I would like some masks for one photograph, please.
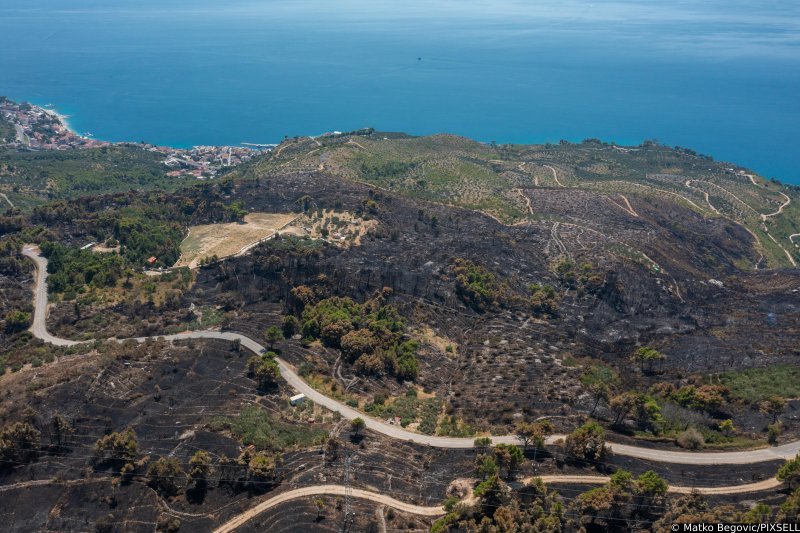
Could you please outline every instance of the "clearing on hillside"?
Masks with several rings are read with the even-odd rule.
[[[194,226],[189,229],[189,233],[181,244],[181,256],[175,265],[177,267],[186,266],[196,269],[201,259],[215,255],[219,258],[231,256],[244,251],[253,245],[271,236],[297,218],[297,214],[252,213],[245,216],[244,223],[215,224]]]

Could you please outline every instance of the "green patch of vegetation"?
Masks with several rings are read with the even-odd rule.
[[[55,242],[47,242],[42,245],[42,252],[48,260],[48,290],[52,293],[63,293],[66,299],[74,299],[77,294],[85,292],[89,286],[98,288],[113,287],[123,275],[125,263],[121,256],[116,254],[94,253],[90,251],[66,246]]]
[[[554,269],[561,282],[572,289],[576,289],[580,293],[584,292],[593,293],[599,290],[605,283],[605,274],[595,266],[590,263],[584,263],[577,265],[571,260],[564,258],[556,263]]]
[[[121,245],[121,255],[130,263],[137,266],[144,265],[170,267],[180,258],[180,244],[184,235],[183,227],[178,222],[170,220],[163,211],[165,206],[122,210],[115,219],[113,229],[114,237]],[[155,263],[149,263],[149,257],[155,257]]]
[[[389,374],[401,379],[413,379],[417,377],[419,363],[416,353],[419,346],[419,341],[404,338],[405,322],[393,306],[384,304],[382,295],[361,304],[357,303],[350,298],[331,297],[305,307],[302,313],[302,335],[308,340],[320,339],[326,346],[340,348],[345,359],[352,364],[357,372],[367,375],[378,375]]]
[[[538,284],[530,284],[529,289],[531,294],[529,299],[531,307],[534,313],[539,314],[546,314],[552,316],[557,315],[559,310],[558,306],[560,298],[556,292],[555,288],[549,285],[542,285]]]
[[[508,290],[505,284],[499,281],[496,275],[484,267],[466,259],[459,258],[454,261],[453,272],[455,279],[456,293],[467,306],[479,311],[485,311],[495,307],[501,306],[507,302],[508,296]]]
[[[8,334],[13,334],[25,330],[30,325],[32,317],[31,318],[31,313],[19,310],[13,310],[6,313],[4,320],[4,331]]]
[[[264,449],[276,452],[292,448],[305,448],[321,444],[328,438],[328,431],[300,425],[287,424],[277,420],[266,411],[257,405],[249,405],[244,407],[238,416],[234,418],[217,418],[211,422],[211,428],[217,431],[228,430],[245,445],[252,445],[259,449]]]
[[[156,212],[159,208],[148,208],[138,209],[128,208],[119,213],[99,215],[105,220],[98,221],[98,232],[103,227],[110,228],[103,241],[110,240],[120,245],[120,253],[99,253],[67,246],[57,242],[46,241],[41,244],[42,252],[48,259],[48,289],[50,293],[63,294],[65,299],[71,300],[91,287],[96,288],[114,287],[123,276],[129,284],[135,270],[147,264],[154,266],[170,266],[176,262],[180,254],[179,247],[184,232],[179,223],[160,219]],[[185,278],[187,273],[179,275]],[[151,262],[150,257],[156,258]]]
[[[8,370],[15,372],[19,371],[25,365],[39,361],[43,364],[53,362],[56,357],[86,353],[94,347],[90,344],[80,344],[68,347],[60,347],[45,345],[33,338],[30,332],[24,331],[16,335],[14,342],[9,344],[5,351],[0,354],[0,377]],[[45,381],[40,381],[37,386],[45,383]]]
[[[10,187],[4,191],[17,205],[27,207],[58,199],[68,199],[86,195],[142,189],[173,189],[186,181],[182,179],[166,176],[167,169],[162,162],[164,156],[133,146],[111,146],[82,150],[50,150],[30,152],[19,152],[7,149],[0,149],[0,179]],[[7,135],[0,132],[0,137]]]
[[[669,399],[682,406],[691,409],[705,411],[712,413],[718,412],[720,408],[727,403],[730,392],[728,388],[718,385],[703,385],[699,387],[692,385],[688,385],[676,390],[669,395]]]
[[[382,180],[390,178],[396,178],[406,174],[415,167],[414,162],[390,160],[368,159],[364,158],[360,163],[359,169],[363,177],[367,180]]]
[[[429,435],[435,434],[437,430],[438,419],[442,409],[441,400],[434,398],[420,399],[417,394],[416,389],[409,389],[406,395],[395,398],[390,402],[379,403],[375,402],[366,404],[363,409],[371,415],[383,419],[399,418],[402,427],[406,427],[411,424],[418,423],[417,429],[422,433]]]
[[[755,403],[766,400],[771,397],[776,396],[783,398],[800,398],[800,366],[777,365],[763,368],[750,368],[733,372],[727,372],[708,378],[710,382],[726,386],[732,397],[740,399],[750,403]]]
[[[265,241],[260,245],[258,250],[259,254],[281,253],[304,254],[324,248],[328,243],[322,239],[313,239],[306,236],[284,235],[278,234],[273,238]]]
[[[453,415],[444,416],[440,422],[436,433],[441,436],[460,437],[468,437],[476,435],[476,429],[472,426],[463,422]]]
[[[772,396],[778,396],[784,398],[795,398],[800,397],[800,366],[779,365],[762,368],[753,368],[739,371],[723,373],[713,378],[713,382],[727,387],[733,397],[741,399],[750,403],[754,403],[765,400]]]
[[[187,324],[171,327],[164,330],[168,334],[172,334],[187,330],[199,330],[212,328],[218,326],[224,322],[225,318],[225,314],[223,310],[208,306],[203,306],[193,311],[196,318]]]

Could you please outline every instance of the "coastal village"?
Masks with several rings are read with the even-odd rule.
[[[215,177],[220,170],[238,165],[250,160],[262,150],[271,148],[271,144],[255,147],[231,146],[196,146],[190,149],[182,149],[160,146],[144,143],[112,143],[91,138],[90,134],[82,135],[73,132],[68,126],[65,117],[50,109],[27,103],[18,103],[0,96],[0,118],[14,127],[14,136],[0,139],[0,144],[19,150],[67,150],[97,148],[114,145],[133,146],[163,155],[168,177],[193,177],[199,179],[209,179]]]

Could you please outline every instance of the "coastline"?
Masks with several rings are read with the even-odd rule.
[[[263,151],[264,147],[258,149],[244,146],[194,146],[190,148],[178,148],[141,142],[123,141],[118,142],[95,139],[89,134],[81,134],[71,127],[69,116],[54,109],[51,104],[42,105],[29,102],[18,102],[5,97],[0,97],[0,116],[16,130],[16,139],[5,142],[4,146],[26,151],[77,150],[110,147],[123,147],[136,148],[161,155],[166,175],[173,177],[193,177],[199,179],[213,179],[219,172],[246,162]]]
[[[135,145],[167,151],[180,152],[189,152],[199,150],[221,150],[232,149],[249,151],[255,153],[273,150],[284,142],[270,143],[246,142],[242,141],[236,144],[165,144],[145,143],[137,141],[107,141],[80,133],[70,124],[71,115],[60,112],[54,108],[53,104],[39,104],[31,102],[23,102],[56,121],[66,133],[90,146],[112,146],[116,145],[125,146]],[[766,180],[770,179],[764,175],[740,164],[717,159],[698,153],[699,157],[708,157],[712,160],[759,176]],[[628,140],[621,144],[612,141],[606,143],[621,151],[635,150],[642,145],[630,144],[635,141]],[[518,142],[511,142],[506,144],[533,145],[556,144],[555,142],[530,139]],[[784,186],[799,186],[800,178],[796,182],[790,178],[779,179],[771,178]],[[336,135],[341,133],[332,129],[331,132],[314,135],[301,136],[312,139],[316,139],[330,134]],[[471,137],[465,136],[465,138],[486,144],[494,143],[494,141],[484,142]],[[566,140],[574,144],[580,144],[581,140]],[[643,139],[642,144],[648,141]]]
[[[87,138],[71,128],[68,120],[70,116],[60,113],[54,109],[31,103],[31,105],[39,109],[56,120],[62,127],[75,136],[83,138]]]

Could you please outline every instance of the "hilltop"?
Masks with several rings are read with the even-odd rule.
[[[402,527],[431,528],[431,517],[448,513],[437,526],[508,520],[531,525],[542,519],[569,528],[655,527],[673,515],[749,517],[741,500],[757,498],[777,517],[785,486],[773,478],[783,457],[765,452],[732,468],[709,461],[686,465],[665,459],[681,449],[711,451],[746,450],[798,440],[798,269],[798,190],[687,150],[650,143],[626,148],[594,140],[554,145],[496,146],[449,135],[420,137],[365,131],[293,139],[204,181],[141,185],[120,179],[94,190],[72,189],[65,198],[8,209],[0,219],[0,286],[3,292],[1,442],[24,442],[26,453],[0,444],[2,501],[34,511],[19,521],[21,529],[111,529],[118,524],[211,530],[230,520],[246,527],[337,529],[345,509],[335,499],[348,453],[356,487],[379,495],[362,494],[355,525],[366,530],[385,520]],[[52,152],[5,152],[13,160],[57,155],[85,163],[100,175],[120,163],[128,176],[163,161],[118,163],[115,146]],[[47,261],[49,313],[42,328],[26,331],[35,314],[30,291],[35,286],[34,243]],[[292,405],[298,381],[327,400]],[[375,518],[374,504],[396,506],[398,511]],[[29,181],[27,195],[43,194],[43,182]],[[82,503],[51,514],[63,499]],[[710,500],[684,493],[705,486]],[[492,451],[481,438],[491,435],[501,444]],[[85,179],[79,168],[65,187]],[[611,494],[620,507],[600,505]],[[113,340],[149,336],[145,343]],[[551,488],[531,479],[544,474]]]
[[[638,215],[630,206],[630,198],[687,208],[707,219],[728,219],[748,230],[759,256],[752,265],[740,264],[744,268],[795,266],[800,256],[792,239],[798,238],[798,188],[765,179],[735,164],[719,162],[686,148],[669,148],[649,141],[635,147],[624,147],[589,139],[578,144],[563,141],[557,145],[489,145],[450,135],[415,137],[370,132],[359,136],[335,135],[300,139],[282,144],[272,155],[255,163],[252,168],[259,172],[316,169],[345,179],[367,183],[388,191],[394,191],[413,197],[481,211],[508,225],[526,222],[569,221],[591,227],[597,225],[602,211],[615,210],[617,215]]]

